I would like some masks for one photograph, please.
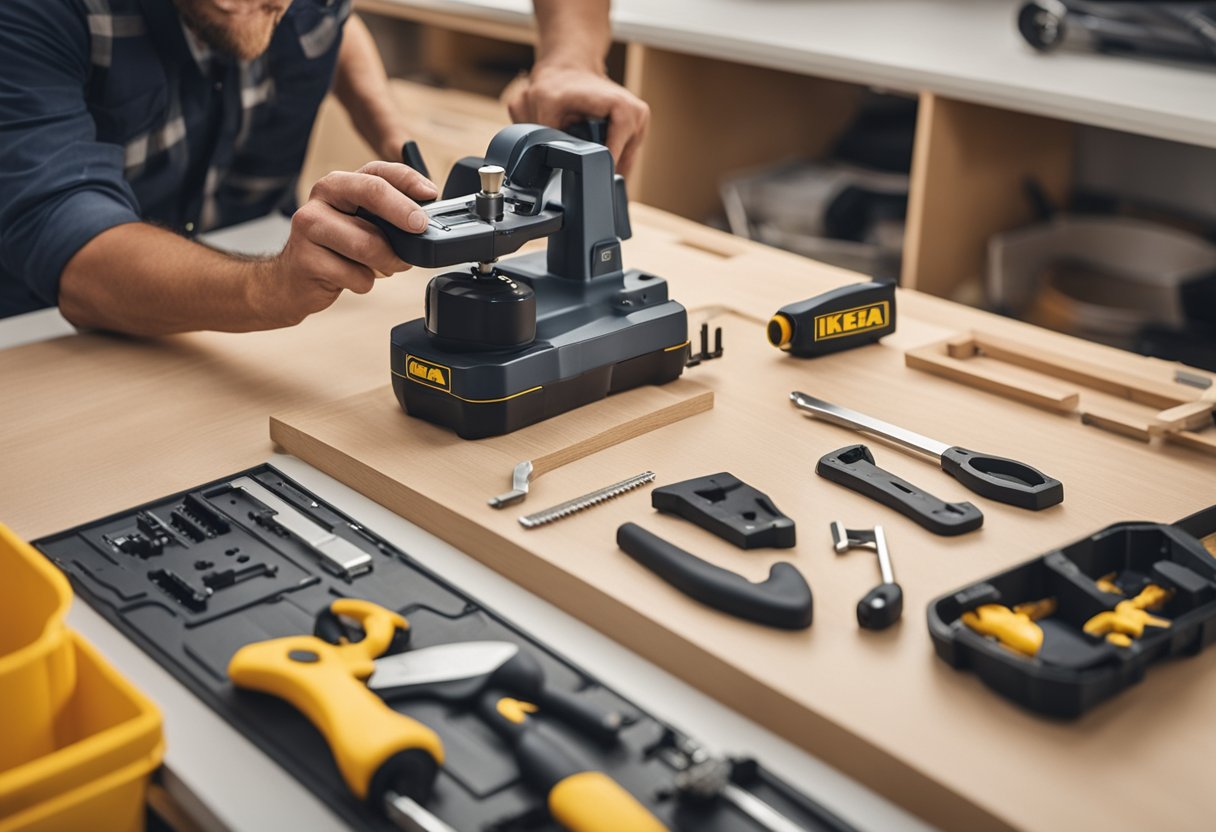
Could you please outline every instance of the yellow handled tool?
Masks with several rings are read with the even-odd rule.
[[[333,645],[315,636],[292,636],[246,645],[233,656],[228,668],[230,679],[238,687],[273,695],[294,705],[324,735],[346,784],[355,796],[383,809],[391,817],[403,812],[424,829],[448,829],[418,804],[427,799],[444,756],[441,742],[434,730],[392,709],[365,685],[375,668],[374,659],[388,649],[397,630],[409,628],[405,618],[370,602],[344,598],[331,604],[331,612],[359,621],[366,635],[360,642]]]
[[[447,644],[399,653],[379,659],[367,686],[389,702],[399,699],[426,699],[467,703],[512,751],[523,780],[545,799],[552,817],[568,832],[662,832],[666,828],[642,803],[604,772],[594,770],[562,736],[537,725],[530,716],[543,708],[548,715],[557,715],[577,731],[603,741],[602,718],[597,719],[585,705],[574,706],[542,683],[540,667],[513,643],[487,641]],[[527,700],[538,695],[538,702]]]
[[[962,613],[962,622],[975,632],[996,638],[1001,644],[1016,652],[1032,657],[1037,655],[1042,646],[1044,636],[1041,627],[1035,622],[1052,614],[1055,609],[1054,599],[1045,599],[1018,605],[1012,609],[998,604],[986,604]]]
[[[1149,584],[1134,598],[1119,602],[1113,611],[1104,611],[1090,618],[1083,626],[1084,631],[1091,635],[1104,635],[1109,642],[1125,647],[1130,646],[1131,640],[1142,637],[1145,627],[1170,628],[1170,620],[1149,614],[1148,610],[1159,610],[1173,597],[1170,591],[1154,584]]]
[[[555,736],[538,732],[528,715],[538,709],[530,703],[485,692],[480,701],[480,709],[483,717],[512,748],[522,775],[540,792],[547,795],[547,804],[553,819],[570,832],[665,832],[666,827],[633,796],[608,775],[581,764],[573,753],[560,744]]]

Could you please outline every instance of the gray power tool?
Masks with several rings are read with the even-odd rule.
[[[423,233],[407,233],[372,215],[364,215],[381,229],[400,258],[413,265],[431,268],[471,262],[470,268],[438,275],[427,286],[424,317],[396,326],[391,333],[392,385],[406,413],[454,429],[461,437],[471,439],[507,433],[615,393],[645,384],[662,384],[676,379],[684,369],[688,342],[686,309],[668,297],[666,282],[661,277],[621,266],[621,241],[631,236],[623,178],[615,175],[609,149],[551,128],[523,124],[507,127],[496,135],[476,170],[479,190],[425,205],[431,221]],[[497,261],[539,237],[548,237],[548,251]],[[470,163],[465,159],[453,171],[444,195],[469,182]],[[546,195],[560,171],[560,194]]]

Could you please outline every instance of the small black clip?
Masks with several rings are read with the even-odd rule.
[[[702,362],[720,358],[723,353],[722,331],[721,327],[715,328],[714,347],[713,351],[709,351],[709,323],[702,323],[700,330],[700,352],[692,353],[691,341],[688,348],[689,352],[685,367],[689,368],[697,366]]]

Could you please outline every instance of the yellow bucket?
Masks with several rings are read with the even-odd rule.
[[[158,709],[118,673],[80,636],[69,631],[67,643],[76,672],[76,684],[57,712],[53,725],[54,747],[50,752],[0,772],[0,832],[54,832],[58,830],[95,829],[111,832],[139,832],[144,828],[147,779],[163,756],[161,718]]]
[[[0,772],[53,751],[56,746],[54,731],[55,720],[75,685],[74,652],[69,642],[65,619],[72,594],[67,578],[43,556],[0,523],[0,739]]]

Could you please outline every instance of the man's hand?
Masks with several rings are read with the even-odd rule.
[[[387,276],[411,268],[392,251],[385,237],[370,223],[353,215],[360,206],[406,231],[421,232],[429,220],[415,200],[433,199],[439,194],[435,185],[416,171],[402,164],[375,161],[353,173],[333,172],[320,179],[311,190],[309,200],[294,213],[289,240],[280,255],[265,262],[260,275],[249,283],[249,302],[270,328],[293,325],[307,316],[330,306],[344,289],[361,294],[371,291],[377,276]]]
[[[623,175],[629,174],[649,123],[650,111],[647,104],[603,74],[587,68],[538,64],[529,78],[509,89],[507,104],[512,119],[517,122],[533,122],[559,128],[590,118],[609,118],[608,145],[616,161],[617,171]]]
[[[65,317],[75,325],[143,335],[158,335],[207,329],[240,332],[290,326],[333,303],[344,289],[362,293],[371,290],[377,274],[389,274],[407,269],[375,227],[352,215],[359,206],[405,229],[417,232],[426,226],[426,216],[414,200],[436,197],[435,184],[401,163],[371,162],[356,173],[331,173],[316,183],[308,201],[293,217],[290,239],[280,254],[266,259],[228,255],[149,224],[136,222],[115,226],[95,236],[69,260],[60,279],[58,303]]]

